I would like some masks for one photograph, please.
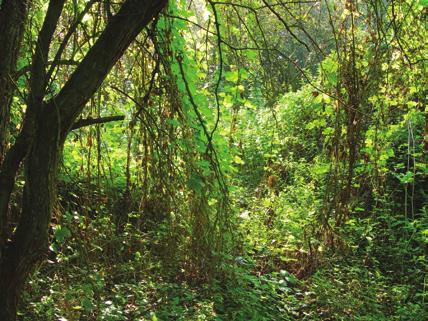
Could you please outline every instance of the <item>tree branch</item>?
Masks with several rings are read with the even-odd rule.
[[[71,128],[70,130],[73,130],[92,125],[96,124],[100,124],[110,122],[124,120],[126,116],[122,115],[119,115],[115,116],[111,116],[96,118],[92,118],[90,117],[85,119],[81,119],[74,123]]]
[[[22,76],[31,71],[31,65],[27,65],[16,71],[15,76],[14,74],[14,79],[17,79]],[[60,60],[56,62],[56,66],[60,65],[67,66],[76,66],[80,63],[79,62],[72,60]],[[55,61],[50,61],[45,65],[52,65],[54,62]]]
[[[110,70],[130,44],[147,24],[155,17],[166,4],[168,0],[158,0],[154,1],[144,0],[127,0],[122,5],[118,13],[109,22],[101,35],[96,42],[88,52],[62,89],[48,104],[51,111],[55,108],[60,112],[62,134],[66,134],[84,107],[86,103],[101,84]]]

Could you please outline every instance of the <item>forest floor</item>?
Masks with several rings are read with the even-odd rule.
[[[405,320],[420,321],[426,319],[426,311],[420,301],[409,299],[418,295],[408,280],[396,280],[391,272],[383,271],[366,255],[335,255],[334,251],[314,257],[303,251],[279,255],[275,250],[279,246],[258,246],[256,242],[241,243],[240,249],[229,255],[224,255],[220,272],[211,278],[202,279],[197,276],[191,266],[179,261],[176,254],[181,250],[174,248],[172,235],[163,234],[162,227],[149,231],[133,224],[126,224],[119,231],[108,215],[102,215],[102,206],[84,205],[81,209],[87,216],[79,215],[77,211],[67,211],[62,220],[62,225],[55,225],[49,260],[40,266],[28,284],[19,314],[19,321],[58,320],[244,320]],[[241,234],[245,232],[246,211],[244,213]]]

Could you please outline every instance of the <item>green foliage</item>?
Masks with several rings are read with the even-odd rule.
[[[275,12],[255,1],[242,1],[238,4],[170,1],[167,10],[130,48],[85,109],[82,118],[124,114],[125,121],[72,130],[65,145],[59,182],[59,199],[50,227],[51,244],[47,262],[40,266],[27,285],[20,309],[20,320],[311,320],[426,320],[428,235],[426,141],[426,101],[425,30],[426,1],[383,2],[379,1],[323,1],[315,3],[289,3],[274,7]],[[106,22],[99,15],[107,4],[101,4],[83,19],[82,32],[66,50],[67,57],[79,60],[93,39],[86,30],[97,33]],[[15,96],[11,116],[12,136],[18,132],[26,102]],[[45,10],[39,2],[31,16],[35,22],[25,36],[33,40]],[[50,85],[52,96],[69,77],[69,66],[60,69]],[[66,8],[67,19],[73,20],[74,9],[82,10],[85,1],[75,1]],[[18,60],[19,68],[26,66],[31,57],[31,43]],[[15,215],[23,187],[19,182],[10,215]],[[16,80],[20,91],[26,88],[25,76]],[[221,19],[214,22],[214,9]]]
[[[317,272],[311,279],[310,291],[306,295],[310,305],[305,319],[312,320],[324,319],[345,320],[424,320],[427,316],[423,303],[412,303],[411,298],[412,294],[411,288],[407,285],[394,284],[379,271],[369,269],[358,262],[352,261],[345,265],[332,264]]]

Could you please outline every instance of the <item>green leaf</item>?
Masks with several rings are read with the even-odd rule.
[[[226,80],[232,82],[237,82],[239,78],[239,76],[238,71],[228,71],[230,72],[226,72],[225,75]]]
[[[330,85],[334,86],[337,85],[337,73],[338,65],[334,59],[330,57],[328,57],[323,61],[321,65],[327,81]]]
[[[251,60],[255,60],[257,57],[257,51],[253,50],[247,50],[245,53],[246,57]]]
[[[189,178],[187,184],[190,189],[199,194],[201,194],[204,185],[202,180],[200,176],[196,173],[192,173]]]
[[[67,227],[58,225],[55,227],[55,231],[54,234],[56,242],[61,243],[62,243],[66,240],[65,239],[71,236],[71,232],[70,231]]]
[[[401,183],[403,184],[407,184],[413,182],[414,179],[413,174],[412,172],[408,171],[409,172],[405,172],[407,173],[403,175],[403,174],[398,177]]]
[[[241,165],[245,164],[245,163],[240,157],[236,155],[233,160],[234,162],[235,163]]]
[[[86,311],[91,311],[94,307],[93,303],[92,302],[89,298],[83,298],[81,302],[81,304]]]

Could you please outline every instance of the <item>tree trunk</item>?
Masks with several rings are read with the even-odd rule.
[[[0,259],[2,258],[3,248],[9,233],[8,228],[7,215],[10,197],[11,193],[13,189],[16,175],[20,165],[24,157],[29,150],[37,128],[37,115],[42,111],[43,103],[43,98],[46,92],[45,89],[45,62],[48,58],[50,44],[63,8],[64,4],[66,0],[55,0],[50,2],[41,30],[39,34],[31,68],[30,91],[28,95],[28,103],[22,130],[15,143],[9,150],[0,166]],[[12,95],[13,91],[9,93]]]
[[[1,5],[0,14],[0,102],[0,163],[1,165],[6,149],[10,112],[10,107],[14,90],[14,79],[16,71],[16,64],[20,46],[28,9],[28,0],[4,0]]]
[[[0,320],[4,321],[15,320],[18,297],[26,278],[36,263],[42,259],[48,246],[48,228],[52,210],[56,197],[56,181],[58,169],[58,161],[63,144],[60,140],[54,120],[45,118],[39,124],[35,139],[25,163],[25,186],[24,190],[22,211],[19,224],[11,242],[6,247],[0,269],[0,315]]]

